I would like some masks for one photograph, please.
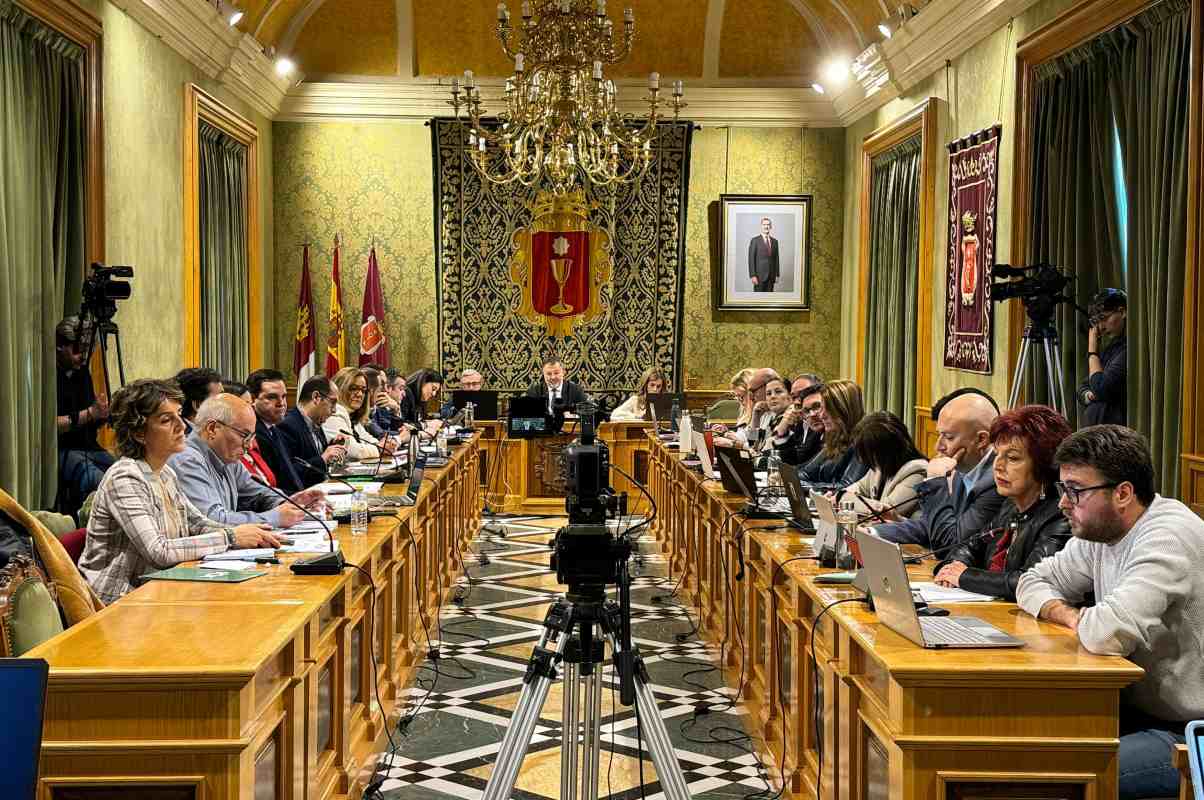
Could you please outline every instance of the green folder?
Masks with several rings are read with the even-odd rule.
[[[142,575],[143,580],[157,579],[162,580],[193,581],[211,583],[236,583],[245,581],[266,575],[266,571],[254,570],[233,570],[205,569],[190,567],[175,567]]]

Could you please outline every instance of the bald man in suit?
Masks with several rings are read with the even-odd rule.
[[[780,249],[778,240],[770,235],[772,223],[768,217],[763,217],[760,222],[761,234],[750,239],[748,254],[748,266],[749,276],[755,292],[772,292],[780,273],[779,260]]]

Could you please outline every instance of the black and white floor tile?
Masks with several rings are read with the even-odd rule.
[[[530,654],[541,633],[545,612],[564,590],[548,567],[549,541],[565,520],[513,517],[487,521],[464,557],[472,581],[461,580],[460,602],[441,608],[437,617],[428,611],[429,637],[440,653],[437,671],[429,660],[417,671],[416,683],[407,689],[409,707],[395,753],[382,754],[379,768],[380,796],[389,800],[456,798],[475,800],[481,797],[518,698]],[[673,589],[663,560],[649,538],[640,547],[648,554],[633,560],[632,618],[633,639],[643,654],[660,711],[693,797],[707,800],[770,797],[763,768],[743,734],[744,708],[733,700],[734,691],[722,683],[717,649],[700,642],[685,611],[671,602],[654,601]],[[619,704],[617,684],[607,666],[602,705],[602,752],[598,794],[618,800],[660,800],[664,795],[632,709]],[[562,690],[558,680],[549,691],[512,796],[523,800],[560,797]]]

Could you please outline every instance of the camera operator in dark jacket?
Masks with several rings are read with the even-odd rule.
[[[982,534],[970,536],[937,567],[935,580],[939,584],[1014,601],[1020,576],[1039,561],[1058,552],[1070,538],[1069,526],[1058,506],[1059,498],[1054,487],[1058,473],[1053,459],[1058,446],[1071,432],[1068,422],[1060,414],[1045,406],[1029,405],[1006,412],[991,425],[990,438],[996,452],[994,475],[997,490],[1005,502]]]
[[[1126,424],[1127,402],[1126,380],[1127,374],[1127,345],[1125,331],[1127,312],[1127,296],[1123,290],[1109,288],[1098,292],[1089,307],[1090,325],[1088,336],[1088,377],[1078,389],[1077,396],[1084,409],[1081,419],[1081,427],[1099,424]],[[1105,336],[1109,339],[1107,347],[1100,351]]]

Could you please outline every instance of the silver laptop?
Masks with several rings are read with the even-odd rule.
[[[1024,642],[975,617],[918,617],[899,545],[860,531],[854,534],[861,556],[862,572],[870,589],[878,618],[886,626],[925,649],[963,648],[1011,648],[1024,646]]]

